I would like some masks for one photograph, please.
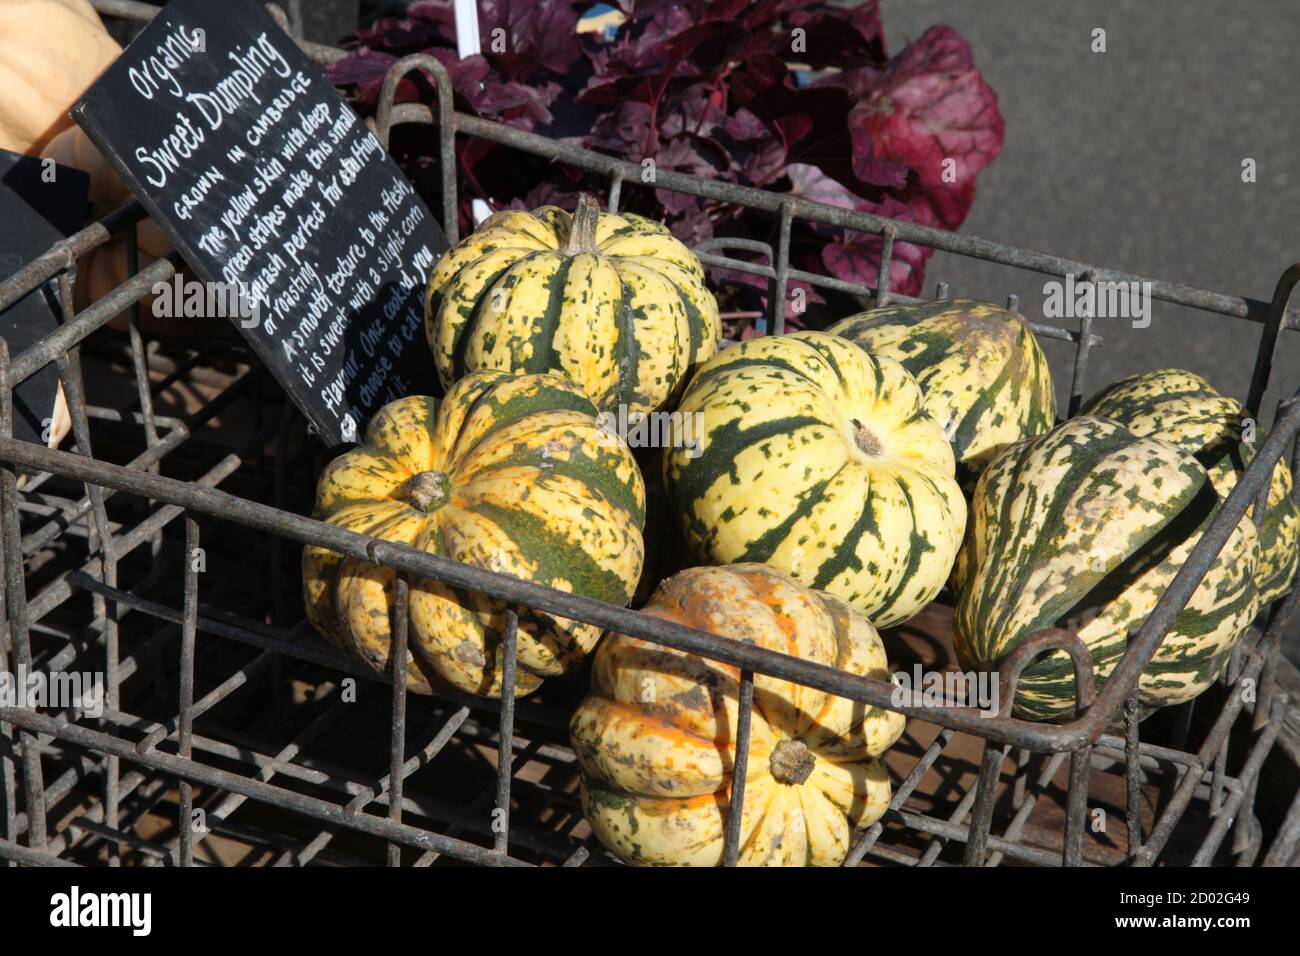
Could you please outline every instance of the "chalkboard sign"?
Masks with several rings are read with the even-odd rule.
[[[0,149],[0,281],[5,280],[47,251],[51,245],[79,230],[84,225],[89,177],[80,171]],[[57,304],[56,279],[50,280],[0,313],[0,334],[6,341],[12,359],[60,325],[60,312]],[[46,444],[58,387],[58,369],[52,362],[14,389],[13,437]]]
[[[329,444],[356,441],[373,412],[390,400],[437,387],[422,327],[422,296],[430,267],[446,246],[445,238],[413,188],[373,135],[287,35],[252,0],[172,0],[75,105],[71,113],[170,238],[205,285],[169,291],[154,307],[158,315],[222,315],[230,318]]]

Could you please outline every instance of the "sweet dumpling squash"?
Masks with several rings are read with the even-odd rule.
[[[1254,443],[1243,438],[1249,413],[1237,400],[1220,394],[1205,380],[1196,374],[1171,368],[1144,373],[1121,380],[1097,395],[1080,412],[1116,421],[1137,435],[1155,437],[1178,447],[1201,461],[1220,496],[1226,499],[1255,454]],[[1260,559],[1256,574],[1261,606],[1272,602],[1288,591],[1300,560],[1300,511],[1293,500],[1291,474],[1285,457],[1274,467],[1265,512],[1258,526]]]
[[[717,563],[760,561],[788,572],[806,585],[841,596],[867,615],[877,627],[894,626],[920,611],[944,585],[959,547],[966,518],[966,502],[956,481],[953,449],[924,407],[920,386],[897,360],[871,355],[841,337],[808,331],[751,339],[721,352],[695,375],[679,405],[681,424],[695,420],[696,448],[674,436],[665,457],[665,488],[688,542],[702,560]]]
[[[643,564],[644,485],[631,454],[619,438],[598,425],[595,408],[577,386],[558,375],[514,375],[488,371],[467,376],[442,400],[413,395],[384,406],[368,426],[363,445],[331,462],[318,481],[316,517],[338,526],[606,602],[625,605],[633,593]],[[486,696],[501,695],[500,649],[505,617],[504,604],[421,578],[409,584],[409,686],[420,692],[451,688]],[[378,671],[388,666],[394,571],[311,545],[303,554],[304,597],[309,619],[319,631]],[[579,663],[601,636],[599,628],[519,608],[517,694],[523,694]]]
[[[630,213],[602,214],[593,198],[583,195],[574,214],[549,206],[530,212],[506,210],[487,218],[477,231],[441,257],[431,274],[426,296],[426,332],[444,388],[474,369],[496,369],[517,372],[560,372],[580,385],[601,411],[617,411],[621,404],[631,414],[647,414],[666,405],[697,364],[712,357],[721,337],[717,303],[706,287],[700,260],[661,224]]]
[[[961,485],[969,490],[985,465],[1006,445],[1049,431],[1056,419],[1055,394],[1047,360],[1031,330],[1016,313],[973,300],[958,299],[929,301],[877,309],[844,319],[829,329],[875,355],[896,359],[915,376],[925,394],[925,407],[952,442]]]
[[[969,529],[953,575],[959,595],[954,621],[955,648],[964,669],[993,670],[1022,640],[1042,628],[1059,627],[1074,631],[1090,650],[1098,687],[1108,677],[1222,504],[1204,468],[1193,456],[1160,439],[1139,436],[1111,420],[1085,416],[1071,419],[1047,434],[1006,448],[981,475],[974,492]],[[1139,678],[1138,698],[1146,710],[1183,703],[1202,693],[1221,673],[1232,649],[1260,607],[1255,577],[1259,560],[1258,536],[1248,517],[1240,522]],[[1036,659],[1023,671],[1014,702],[1015,714],[1030,720],[1066,720],[1074,714],[1076,700],[1073,666],[1067,653],[1057,650]]]
[[[571,737],[581,767],[583,811],[597,838],[616,856],[630,864],[712,866],[722,862],[738,725],[739,675],[735,667],[623,635],[611,634],[595,653],[590,692],[571,719]],[[853,832],[877,821],[888,807],[891,789],[887,771],[877,758],[902,734],[905,717],[784,681],[756,675],[738,863],[757,866],[838,865],[846,857]],[[804,587],[785,574],[760,564],[684,570],[662,584],[645,613],[879,680],[889,680],[881,639],[867,618],[837,598]]]

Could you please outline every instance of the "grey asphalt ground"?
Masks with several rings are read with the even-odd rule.
[[[1300,4],[1294,0],[913,0],[882,0],[882,17],[891,53],[935,23],[947,23],[966,36],[982,74],[998,94],[1007,129],[1000,158],[980,175],[975,205],[961,231],[1095,264],[1267,301],[1282,271],[1300,258],[1300,120],[1295,103],[1300,71]],[[1098,319],[1095,328],[1106,342],[1095,355],[1084,387],[1085,396],[1124,375],[1165,366],[1197,371],[1226,393],[1246,397],[1260,326],[1156,302],[1150,328],[1134,329],[1122,319]],[[1070,324],[1042,318],[1044,277],[938,252],[927,267],[927,295],[939,279],[949,283],[951,293],[1003,302],[1008,292],[1021,295],[1021,310],[1030,320]],[[1300,333],[1286,332],[1279,343],[1278,361],[1261,416],[1270,422],[1279,394],[1300,388]],[[1061,402],[1066,398],[1072,357],[1069,345],[1047,344]],[[1257,182],[1241,182],[1242,158],[1256,159]],[[1107,52],[1091,52],[1092,30],[1106,29]]]

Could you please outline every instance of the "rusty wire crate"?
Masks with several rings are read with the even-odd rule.
[[[357,534],[304,517],[323,457],[304,420],[236,336],[166,342],[141,335],[138,303],[180,263],[159,259],[83,310],[74,311],[69,271],[80,256],[123,233],[135,264],[134,225],[144,213],[133,201],[55,247],[0,285],[0,311],[47,282],[56,286],[64,325],[19,356],[0,348],[0,519],[3,523],[5,641],[0,643],[0,670],[104,673],[104,714],[0,708],[0,858],[13,863],[130,865],[369,864],[607,865],[611,862],[582,821],[566,722],[586,675],[553,679],[532,697],[513,701],[513,614],[505,638],[506,695],[502,702],[455,696],[418,697],[346,658],[311,631],[298,600],[297,557],[303,542],[715,659],[740,668],[742,756],[755,673],[775,676],[889,709],[892,686]],[[894,796],[884,819],[856,835],[846,865],[1286,863],[1300,829],[1299,801],[1266,844],[1254,807],[1262,767],[1275,743],[1288,702],[1273,686],[1280,645],[1300,593],[1293,589],[1241,640],[1218,687],[1171,713],[1165,745],[1140,739],[1136,679],[1165,632],[1300,430],[1300,400],[1286,400],[1254,461],[1095,699],[1089,653],[1073,633],[1046,630],[1023,642],[1001,673],[1003,712],[990,720],[955,706],[902,708],[913,720],[893,753]],[[766,278],[772,331],[782,332],[787,284],[795,280],[884,303],[904,297],[791,268],[789,229],[795,217],[880,237],[884,276],[896,241],[904,241],[1046,275],[1100,281],[1150,281],[1154,298],[1260,326],[1260,344],[1246,408],[1258,417],[1280,332],[1300,325],[1287,307],[1300,265],[1282,275],[1271,302],[1240,298],[776,194],[662,171],[654,186],[766,211],[777,226],[777,245],[712,239],[696,249],[710,268]],[[396,124],[424,124],[441,139],[441,218],[450,242],[457,239],[454,135],[481,137],[604,178],[611,210],[625,187],[639,188],[638,166],[453,111],[449,78],[437,61],[419,54],[400,61],[387,73],[374,126],[382,143]],[[1087,711],[1064,725],[1031,723],[1008,714],[1018,673],[1033,656],[1053,647],[1071,653]],[[12,389],[51,361],[57,363],[72,417],[75,454],[11,439]],[[1080,407],[1091,349],[1103,344],[1087,317],[1074,329],[1034,326],[1035,333],[1074,351],[1069,413]],[[1126,822],[1105,854],[1090,837],[1090,799],[1103,790]],[[439,107],[393,103],[399,79],[419,68],[435,77]],[[134,393],[128,408],[110,408],[87,397],[90,366],[116,373],[117,394]],[[95,0],[105,15],[147,20],[154,9],[128,0]],[[733,796],[725,861],[736,860],[743,785]],[[1055,800],[1061,808],[1055,829],[1030,826],[1036,804]],[[399,608],[394,622],[396,672],[405,671],[406,617]],[[134,315],[125,334],[96,335],[122,310]],[[324,64],[343,52],[304,41],[304,51]],[[161,402],[179,390],[191,403],[168,416]],[[1152,786],[1160,790],[1155,813],[1142,812]],[[202,545],[206,567],[186,558]]]

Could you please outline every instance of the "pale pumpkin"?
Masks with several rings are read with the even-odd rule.
[[[722,862],[736,751],[740,675],[735,667],[624,635],[610,634],[594,655],[591,690],[570,721],[571,738],[582,772],[582,810],[597,838],[617,857],[630,864],[712,866]],[[738,861],[753,866],[839,865],[846,857],[854,832],[875,823],[890,805],[889,773],[878,759],[902,734],[905,717],[783,680],[756,675]],[[889,680],[885,650],[868,618],[835,597],[803,587],[787,575],[762,565],[686,569],[663,584],[644,611],[649,615],[881,681]]]
[[[120,53],[120,47],[105,30],[95,10],[84,0],[0,0],[0,149],[35,155],[59,132],[72,126],[68,111],[85,90]]]
[[[41,156],[63,165],[83,170],[90,176],[89,197],[92,204],[101,213],[117,208],[131,197],[130,191],[112,167],[80,128],[74,126],[60,132],[49,140],[41,150]]]
[[[110,37],[92,6],[85,0],[0,0],[0,149],[36,156],[63,130],[69,148],[83,134],[74,129],[68,110],[89,84],[118,56],[121,47]],[[57,447],[72,428],[66,399],[60,382],[51,419],[48,447]],[[85,145],[75,161],[64,163],[91,172],[92,184],[116,177],[93,146]],[[60,163],[72,157],[61,154],[53,157]]]
[[[362,445],[331,462],[317,484],[315,516],[339,527],[620,606],[630,600],[643,565],[644,484],[631,454],[620,438],[598,425],[595,407],[576,385],[557,375],[522,375],[484,370],[462,379],[442,401],[414,395],[386,405],[370,422]],[[410,581],[408,684],[419,693],[449,688],[492,697],[501,696],[501,651],[507,608],[503,603],[431,580]],[[303,554],[304,599],[309,620],[319,631],[379,672],[389,665],[395,571],[311,545]],[[562,674],[577,665],[601,637],[600,629],[518,606],[518,695],[533,691],[546,676]]]
[[[110,293],[134,275],[129,266],[126,236],[114,235],[106,243],[79,258],[74,289],[74,303],[77,310],[81,311]],[[139,302],[139,326],[146,334],[166,336],[184,336],[205,333],[216,335],[231,333],[231,325],[227,319],[219,317],[175,316],[154,316],[153,309],[156,296],[149,291]],[[136,224],[138,243],[137,273],[173,251],[169,240],[153,220],[145,219]],[[109,326],[120,331],[126,330],[130,311],[129,307],[110,320]],[[189,273],[181,269],[182,282],[191,280]]]
[[[681,399],[679,424],[693,423],[699,444],[686,442],[675,430],[665,455],[665,488],[688,542],[700,559],[715,563],[760,561],[791,573],[804,584],[836,594],[866,613],[877,627],[893,626],[912,616],[933,599],[944,584],[961,541],[966,518],[966,502],[956,481],[953,449],[924,406],[921,387],[897,360],[871,355],[844,339],[818,331],[752,339],[724,350],[700,370]]]
[[[659,223],[629,213],[601,214],[594,199],[583,195],[574,214],[549,206],[530,212],[506,210],[488,217],[474,233],[443,255],[430,275],[425,304],[426,332],[444,388],[475,369],[496,369],[517,372],[559,372],[581,385],[600,410],[646,414],[668,405],[697,365],[714,355],[721,335],[718,309],[698,258]]]
[[[88,173],[92,216],[102,216],[130,198],[130,192],[112,167],[68,115],[68,110],[121,51],[106,30],[92,6],[84,0],[0,0],[0,148],[45,158]],[[125,239],[119,236],[78,259],[74,293],[74,306],[80,311],[129,279]],[[145,220],[137,226],[140,248],[139,269],[173,251],[170,241],[152,221]],[[189,334],[200,330],[197,322],[183,319],[154,320],[149,310],[153,300],[151,295],[142,301],[143,328],[163,334]],[[116,329],[126,328],[126,311],[111,322]]]

